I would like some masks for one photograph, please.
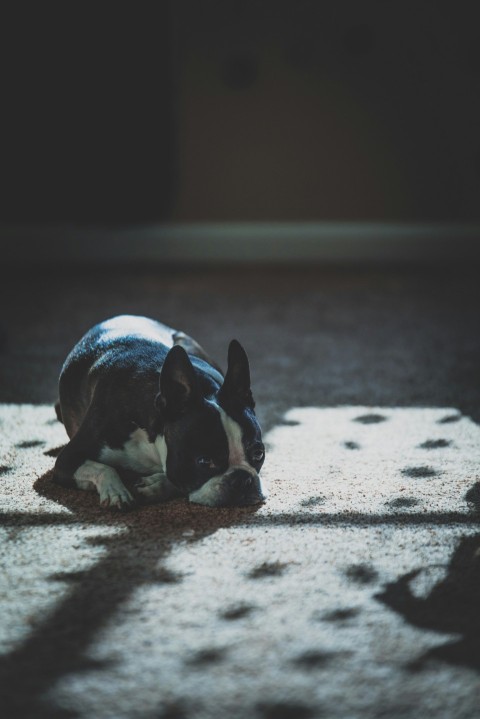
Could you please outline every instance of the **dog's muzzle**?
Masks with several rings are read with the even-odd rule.
[[[212,507],[234,507],[254,505],[263,502],[266,498],[266,492],[255,469],[250,470],[243,467],[231,467],[225,474],[213,478],[208,481],[198,490],[189,495],[190,501]]]
[[[234,468],[227,472],[223,479],[223,487],[227,501],[227,505],[238,506],[244,506],[261,502],[265,498],[262,491],[260,480],[257,474],[253,474],[247,470],[242,468]]]

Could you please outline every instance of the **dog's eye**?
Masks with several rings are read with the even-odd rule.
[[[196,461],[197,465],[202,468],[208,468],[212,469],[216,467],[216,464],[213,459],[207,456],[201,456],[196,459]]]
[[[251,456],[252,461],[257,462],[262,462],[265,456],[265,453],[263,448],[257,448],[252,451]]]

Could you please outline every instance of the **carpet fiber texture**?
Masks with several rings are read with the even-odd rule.
[[[477,316],[479,289],[470,274],[377,271],[268,271],[189,273],[178,272],[158,278],[149,272],[112,275],[97,283],[100,273],[58,280],[6,277],[2,289],[6,298],[15,286],[18,300],[4,316],[1,357],[0,454],[1,569],[0,582],[0,702],[6,717],[174,719],[299,719],[310,717],[477,717],[480,700],[480,449]],[[267,459],[262,473],[270,489],[269,501],[257,508],[213,510],[178,500],[162,505],[141,505],[125,515],[101,509],[96,494],[59,488],[50,481],[54,459],[67,437],[53,410],[56,374],[69,346],[94,322],[120,312],[148,313],[190,333],[221,361],[229,339],[236,335],[248,348],[259,415],[265,429]]]

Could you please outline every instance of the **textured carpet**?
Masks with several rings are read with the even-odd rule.
[[[1,544],[0,611],[0,702],[6,717],[88,717],[301,719],[305,717],[477,717],[480,697],[480,449],[478,363],[478,288],[474,276],[403,271],[321,272],[269,272],[263,281],[261,270],[229,273],[112,274],[99,283],[100,273],[62,278],[4,277],[4,305],[0,421]],[[249,349],[260,418],[264,423],[268,454],[263,474],[271,488],[268,502],[258,509],[212,510],[177,501],[118,514],[101,510],[93,493],[63,490],[51,484],[49,474],[66,432],[54,419],[55,377],[68,346],[94,321],[121,311],[148,313],[190,332],[221,360],[231,335],[240,338]]]

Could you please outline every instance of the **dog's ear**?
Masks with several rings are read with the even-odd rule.
[[[230,342],[228,353],[228,367],[224,382],[219,394],[219,399],[227,402],[231,401],[242,406],[254,409],[255,405],[251,390],[250,371],[248,358],[243,346],[235,339]]]
[[[177,345],[171,348],[167,355],[160,374],[160,391],[155,400],[155,406],[165,419],[171,420],[176,419],[186,412],[196,401],[198,394],[197,380],[193,366],[186,352],[182,347]]]

